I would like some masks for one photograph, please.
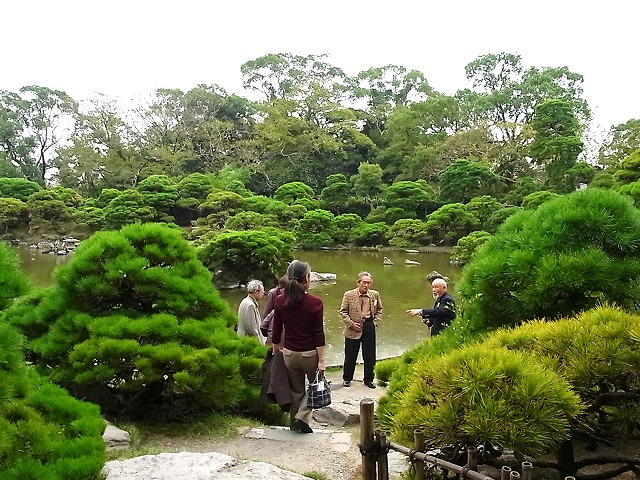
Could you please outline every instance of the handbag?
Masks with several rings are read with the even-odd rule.
[[[307,391],[308,396],[307,407],[315,409],[325,407],[331,404],[331,398],[330,381],[327,380],[323,372],[317,371],[316,374],[315,379],[309,386]]]

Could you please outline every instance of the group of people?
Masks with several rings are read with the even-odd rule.
[[[258,302],[265,296],[264,284],[258,280],[251,280],[247,286],[247,295],[240,304],[238,311],[238,336],[254,336],[262,344],[270,345],[269,358],[283,359],[289,386],[287,393],[291,430],[306,433],[313,433],[310,425],[312,410],[307,404],[306,382],[312,382],[317,373],[325,370],[325,341],[322,299],[308,292],[310,283],[311,269],[308,263],[296,260],[289,264],[286,275],[279,280],[278,285],[269,291],[264,311],[260,313]],[[353,380],[357,358],[361,348],[364,365],[363,384],[374,390],[374,369],[376,361],[376,330],[382,318],[383,307],[380,293],[372,288],[373,276],[364,270],[357,275],[356,288],[346,291],[343,296],[339,312],[344,323],[345,344],[344,348],[343,387],[350,387]],[[408,315],[421,317],[424,324],[430,328],[431,337],[437,335],[452,322],[456,315],[454,298],[447,292],[447,280],[438,275],[431,279],[431,287],[435,303],[433,308],[417,308],[405,310]]]

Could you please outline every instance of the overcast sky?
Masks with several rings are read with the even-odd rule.
[[[63,90],[79,101],[97,92],[126,99],[161,88],[189,89],[199,84],[218,84],[230,93],[249,96],[241,87],[240,65],[269,53],[328,54],[326,61],[352,75],[367,68],[392,64],[422,71],[432,86],[447,95],[468,86],[463,67],[481,55],[504,52],[521,54],[524,67],[566,67],[584,76],[585,96],[603,129],[640,117],[640,59],[637,33],[640,3],[633,0],[609,0],[605,2],[585,2],[581,0],[538,0],[534,3],[509,0],[396,0],[392,1],[374,0],[200,0],[6,0],[0,9],[3,43],[0,67],[0,89],[14,91],[29,84]]]

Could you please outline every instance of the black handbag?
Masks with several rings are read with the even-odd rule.
[[[307,407],[315,409],[325,407],[331,404],[331,398],[330,381],[327,380],[323,372],[317,371],[315,379],[308,387],[308,396]]]

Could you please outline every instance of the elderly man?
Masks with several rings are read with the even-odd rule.
[[[436,336],[446,327],[452,322],[456,315],[455,310],[455,303],[453,298],[447,291],[447,281],[443,278],[436,278],[431,282],[433,296],[436,300],[433,308],[410,309],[405,312],[412,316],[420,315],[425,323],[430,329],[431,336]]]
[[[239,306],[237,315],[239,320],[237,332],[239,337],[246,336],[250,336],[254,337],[264,345],[266,339],[261,333],[260,329],[261,319],[261,315],[258,307],[258,303],[264,296],[265,290],[262,282],[258,280],[251,280],[247,285],[247,296],[241,302]]]
[[[360,272],[357,277],[357,287],[344,293],[340,310],[345,326],[344,330],[345,340],[345,358],[343,368],[343,387],[349,387],[353,378],[357,358],[361,345],[364,364],[364,384],[371,389],[376,388],[374,382],[374,369],[376,361],[376,328],[382,316],[382,305],[380,296],[378,291],[370,289],[372,282],[372,275],[367,272]]]

